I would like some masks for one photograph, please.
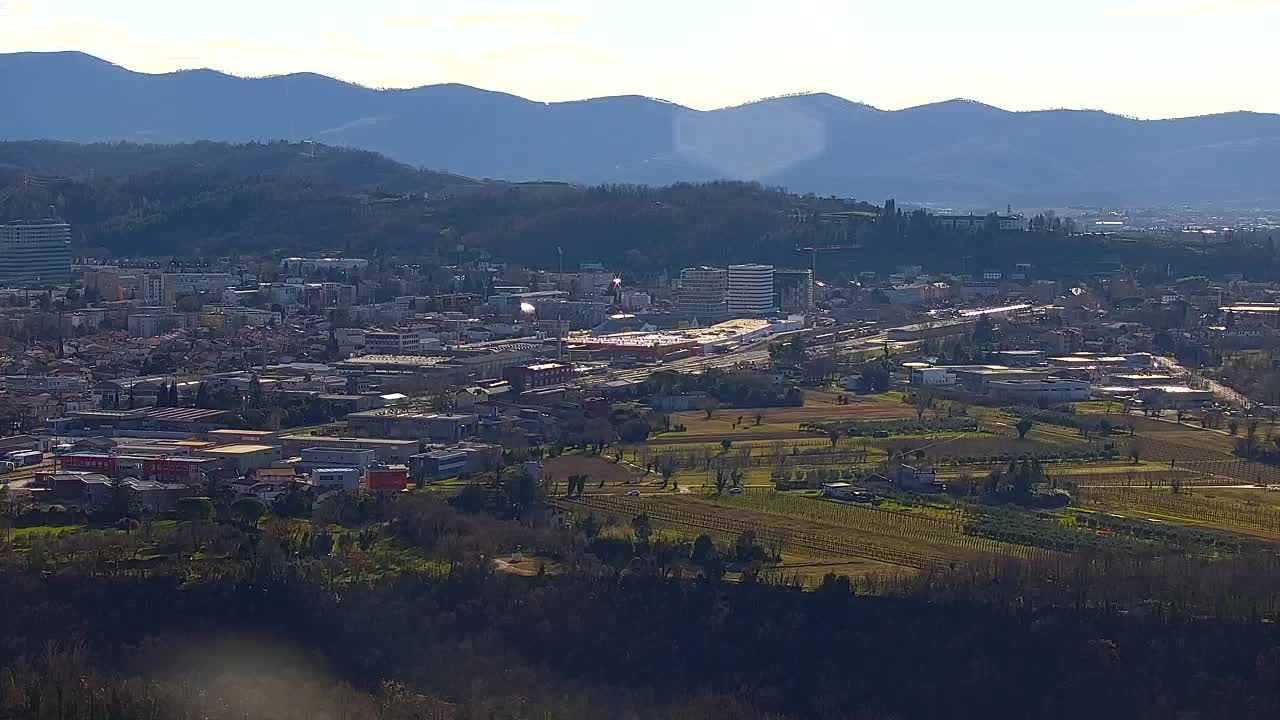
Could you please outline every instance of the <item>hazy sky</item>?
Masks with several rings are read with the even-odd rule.
[[[206,66],[246,76],[312,71],[371,86],[395,88],[454,81],[548,101],[621,94],[651,95],[704,110],[784,93],[822,90],[887,109],[964,96],[1009,109],[1098,108],[1141,117],[1171,117],[1244,109],[1280,113],[1280,58],[1274,44],[1280,25],[1280,0],[655,0],[622,3],[615,0],[495,1],[319,0],[0,0],[0,51],[76,49],[147,73]]]

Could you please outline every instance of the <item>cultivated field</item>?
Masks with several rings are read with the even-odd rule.
[[[608,457],[571,454],[564,454],[543,461],[544,471],[555,482],[563,483],[571,475],[587,474],[589,478],[587,484],[595,488],[603,478],[606,486],[617,486],[639,482],[646,479],[641,471],[626,463],[615,463]]]
[[[895,399],[883,396],[862,396],[846,393],[848,404],[837,404],[834,393],[819,391],[806,393],[804,407],[744,408],[721,408],[714,411],[709,420],[702,410],[673,413],[671,417],[672,425],[683,424],[688,430],[653,438],[653,443],[699,441],[728,439],[780,439],[813,435],[799,432],[799,424],[805,422],[898,420],[915,418],[914,408]],[[757,415],[761,418],[759,425],[755,424]]]

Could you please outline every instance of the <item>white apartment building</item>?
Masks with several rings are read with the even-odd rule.
[[[286,274],[303,275],[310,273],[322,273],[334,270],[345,272],[362,271],[368,267],[369,260],[362,258],[313,258],[292,257],[281,260],[280,270]]]
[[[678,298],[678,309],[683,313],[699,319],[712,319],[725,316],[728,312],[728,274],[725,269],[703,266],[694,268],[686,268],[681,271]]]
[[[197,294],[203,292],[221,293],[225,289],[235,287],[237,283],[237,279],[229,273],[164,273],[163,277],[164,293],[167,303],[172,303],[176,297]]]
[[[773,265],[753,264],[729,265],[727,276],[728,312],[734,315],[757,315],[769,313],[774,310],[774,269]]]
[[[421,355],[441,350],[441,344],[437,336],[424,330],[410,329],[411,330],[369,331],[364,334],[365,352],[370,355]]]
[[[70,238],[70,225],[53,220],[21,221],[0,225],[0,286],[36,286],[66,284],[72,280]]]

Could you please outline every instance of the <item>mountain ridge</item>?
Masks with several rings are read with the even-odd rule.
[[[1149,121],[1096,110],[1011,111],[971,100],[957,99],[889,111],[827,93],[792,94],[714,110],[700,110],[635,94],[548,103],[452,82],[405,89],[375,89],[309,72],[247,79],[212,69],[144,74],[80,52],[0,54],[0,94],[25,99],[0,119],[0,139],[175,143],[205,140],[236,142],[312,139],[373,151],[418,167],[446,168],[469,176],[511,180],[564,180],[581,183],[667,184],[678,181],[746,179],[806,192],[974,207],[1063,204],[1280,206],[1274,168],[1280,165],[1280,115],[1245,111]]]

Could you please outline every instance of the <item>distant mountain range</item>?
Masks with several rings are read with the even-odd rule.
[[[971,101],[956,100],[889,112],[824,94],[789,96],[706,112],[635,95],[550,104],[454,84],[399,90],[374,90],[309,73],[248,80],[205,69],[153,75],[134,72],[80,52],[0,54],[0,96],[7,100],[0,118],[0,140],[45,139],[154,143],[296,139],[368,149],[416,166],[444,169],[469,176],[524,180],[549,179],[588,183],[662,184],[723,178],[748,179],[805,192],[975,208],[1075,205],[1214,205],[1280,207],[1280,115],[1242,112],[1173,120],[1142,121],[1095,111],[1010,112]]]

